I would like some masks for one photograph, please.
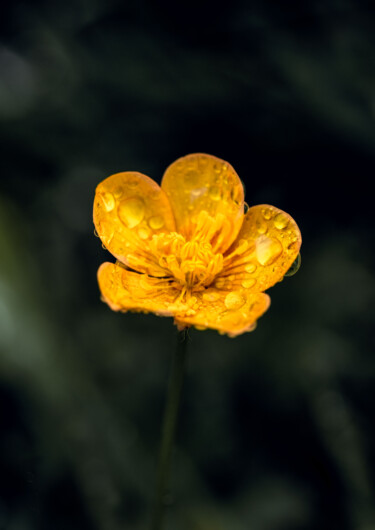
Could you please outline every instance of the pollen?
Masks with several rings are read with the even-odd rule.
[[[165,270],[165,276],[174,280],[176,288],[186,289],[190,293],[203,290],[213,282],[215,278],[223,269],[223,254],[213,252],[212,246],[207,240],[202,240],[197,237],[189,241],[183,236],[177,233],[161,233],[163,234],[154,235],[150,244],[151,250],[161,268]]]

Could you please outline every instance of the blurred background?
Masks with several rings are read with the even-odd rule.
[[[245,183],[248,204],[269,203],[289,212],[300,225],[303,237],[301,270],[271,289],[272,305],[255,332],[231,340],[212,331],[190,331],[189,359],[177,437],[168,530],[375,530],[375,403],[374,308],[375,298],[372,182],[375,168],[375,15],[372,2],[353,0],[317,0],[297,2],[231,0],[222,8],[198,2],[93,0],[61,1],[25,0],[3,4],[0,22],[0,255],[0,530],[139,530],[148,528],[162,413],[171,352],[177,335],[171,319],[111,312],[100,300],[95,275],[101,262],[112,259],[93,234],[92,207],[95,185],[112,173],[128,170],[144,172],[159,182],[165,168],[178,157],[194,151],[210,153],[231,162]]]

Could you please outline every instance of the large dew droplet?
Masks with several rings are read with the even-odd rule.
[[[132,198],[128,199],[121,202],[118,208],[118,214],[121,220],[127,227],[132,228],[136,226],[143,220],[145,212],[145,207],[144,203],[142,199],[137,197]]]
[[[105,208],[107,212],[109,212],[113,210],[115,206],[115,199],[111,192],[106,192],[101,195],[102,200]]]
[[[281,254],[283,250],[281,243],[275,238],[270,238],[266,236],[262,236],[256,240],[256,256],[259,263],[263,266],[267,266],[275,262]]]
[[[246,303],[246,299],[241,293],[237,292],[230,292],[226,297],[224,302],[227,309],[232,310],[236,310],[240,308]]]
[[[287,227],[289,220],[287,216],[283,213],[279,213],[279,214],[275,216],[274,220],[274,224],[277,229],[282,230]]]

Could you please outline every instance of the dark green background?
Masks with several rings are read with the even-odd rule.
[[[167,164],[190,152],[208,152],[231,162],[246,185],[248,204],[270,203],[289,212],[298,222],[304,239],[300,272],[271,289],[272,305],[255,332],[232,340],[212,332],[190,331],[189,361],[179,426],[168,529],[179,530],[375,530],[374,473],[374,420],[375,408],[373,200],[371,189],[375,166],[375,24],[373,3],[350,0],[320,0],[297,2],[230,0],[225,7],[197,2],[89,0],[45,2],[39,0],[3,3],[1,16],[0,69],[0,530],[147,530],[152,501],[157,448],[170,356],[177,336],[171,320],[150,315],[114,314],[99,299],[95,273],[101,262],[112,259],[93,235],[92,206],[95,186],[108,175],[123,170],[138,170],[159,181]]]

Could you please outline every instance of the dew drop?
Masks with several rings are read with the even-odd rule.
[[[289,251],[293,251],[297,250],[298,246],[298,242],[296,241],[289,243],[288,249]]]
[[[266,208],[262,210],[263,217],[267,220],[270,220],[272,216],[272,211],[268,208]]]
[[[254,273],[257,267],[256,266],[254,263],[250,263],[245,266],[245,270],[246,272],[251,274]]]
[[[150,230],[146,227],[140,227],[138,230],[138,234],[141,239],[144,240],[148,239],[148,238],[150,235]]]
[[[289,221],[288,217],[284,214],[283,213],[279,213],[274,219],[274,224],[277,229],[282,230],[287,226]]]
[[[149,222],[149,226],[154,230],[156,230],[162,228],[164,224],[164,220],[162,216],[154,216],[150,218],[148,222]]]
[[[300,267],[301,263],[301,254],[298,254],[297,258],[295,260],[292,264],[291,266],[285,274],[286,277],[292,276],[297,273]]]
[[[223,165],[215,163],[217,164],[214,164],[213,169],[216,174],[220,174],[222,170],[222,166]]]
[[[264,234],[267,232],[268,228],[266,223],[258,219],[255,224],[257,229],[257,232],[260,234]]]
[[[113,210],[115,206],[115,199],[111,192],[106,192],[101,195],[101,197],[103,201],[104,206],[107,212],[109,212]]]
[[[231,310],[236,310],[240,308],[246,303],[246,299],[241,293],[237,292],[230,292],[226,297],[224,302],[226,307]]]
[[[278,240],[274,238],[270,238],[266,236],[262,236],[256,240],[256,256],[259,263],[263,266],[267,266],[275,262],[282,252],[283,249],[281,244]]]
[[[241,284],[243,286],[241,287],[248,288],[246,289],[253,287],[256,283],[256,279],[252,278],[249,279],[245,280],[243,280]]]
[[[212,200],[217,201],[219,201],[221,197],[221,195],[219,187],[215,186],[213,186],[209,188],[209,196]]]
[[[144,203],[142,199],[137,197],[132,198],[128,199],[121,202],[118,209],[118,214],[121,220],[124,224],[130,228],[137,226],[141,222],[144,217],[145,211],[145,207]]]
[[[231,283],[232,282],[235,280],[235,275],[233,274],[229,276],[228,279]]]

